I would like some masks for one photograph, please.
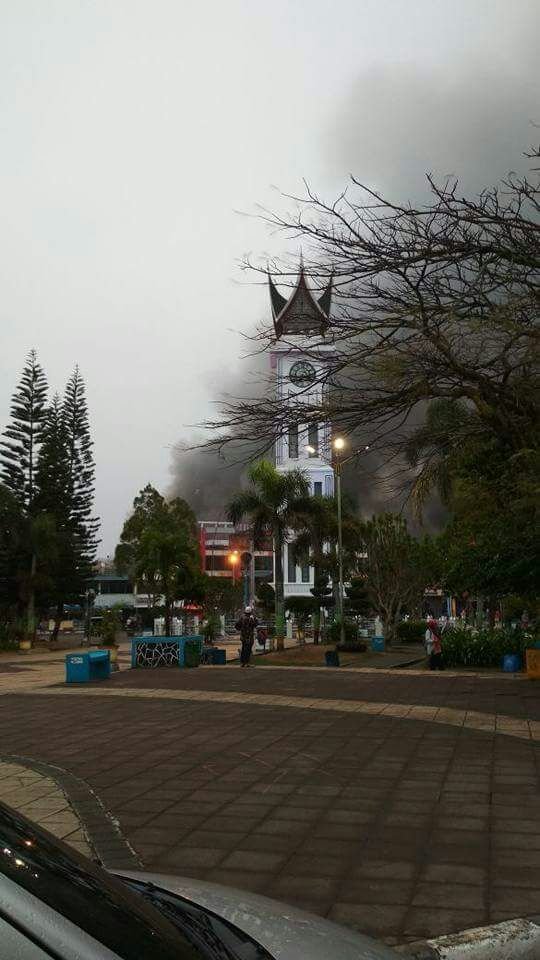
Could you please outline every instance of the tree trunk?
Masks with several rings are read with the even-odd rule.
[[[476,611],[475,624],[477,629],[481,629],[483,625],[484,617],[484,597],[482,593],[478,593],[476,601]]]
[[[385,611],[380,614],[383,626],[385,645],[390,646],[395,638],[396,628],[395,615],[390,611]]]
[[[170,600],[166,599],[165,602],[164,621],[165,619],[165,637],[171,637],[172,617],[172,604]]]
[[[275,624],[276,646],[279,651],[284,649],[285,622],[284,609],[284,582],[283,559],[283,538],[275,535],[274,540],[275,548],[274,552],[275,556]]]
[[[21,642],[21,649],[30,649],[34,640],[36,627],[35,620],[35,587],[34,583],[36,574],[37,564],[37,557],[35,552],[33,552],[31,562],[29,586],[29,591],[26,615],[26,622],[24,638]]]
[[[318,645],[320,635],[321,609],[319,605],[316,609],[312,615],[313,631],[313,641],[314,645]]]

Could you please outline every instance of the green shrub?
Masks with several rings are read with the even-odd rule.
[[[358,637],[358,628],[356,622],[348,620],[344,620],[344,627],[345,643],[355,643]],[[340,621],[336,620],[327,628],[325,640],[324,642],[337,644],[340,640],[341,634],[340,625]]]
[[[446,665],[451,666],[482,667],[499,667],[503,656],[510,654],[519,654],[524,655],[524,651],[532,645],[533,639],[530,634],[518,629],[513,630],[509,629],[472,631],[462,627],[446,628],[443,633],[442,640],[443,657]]]
[[[340,651],[345,652],[353,652],[355,653],[364,652],[367,650],[367,646],[366,642],[362,640],[358,640],[348,641],[346,640],[343,644],[340,642],[336,644],[336,648]]]
[[[208,616],[202,625],[202,633],[206,642],[211,644],[217,639],[220,634],[221,626],[220,616],[212,612]]]
[[[104,611],[99,628],[99,634],[101,638],[101,646],[113,646],[115,642],[117,633],[122,629],[122,623],[117,609],[113,609]]]
[[[425,638],[425,634],[427,626],[426,621],[422,620],[408,620],[399,622],[396,630],[397,638],[403,642],[423,642]]]
[[[0,623],[0,650],[8,651],[17,650],[19,646],[19,642],[24,632],[13,623]]]

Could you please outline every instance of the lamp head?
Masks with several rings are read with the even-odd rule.
[[[334,449],[338,450],[339,451],[343,450],[345,448],[346,442],[344,438],[340,437],[336,437],[333,442]]]

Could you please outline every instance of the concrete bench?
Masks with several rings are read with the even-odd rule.
[[[131,642],[131,664],[132,668],[186,667],[186,643],[196,643],[200,659],[202,653],[203,641],[202,637],[198,635],[190,636],[185,635],[181,636],[144,636],[134,637]]]
[[[101,650],[77,654],[68,654],[65,659],[66,673],[66,683],[85,683],[108,679],[111,671],[110,662],[110,654],[109,650]]]

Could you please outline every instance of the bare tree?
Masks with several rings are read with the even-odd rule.
[[[329,420],[343,433],[359,432],[362,441],[399,455],[405,450],[411,429],[422,420],[427,403],[438,398],[463,402],[473,413],[474,428],[494,435],[513,452],[535,444],[538,434],[538,372],[540,281],[540,191],[537,149],[532,152],[529,177],[510,176],[473,198],[460,195],[457,180],[439,185],[429,176],[430,201],[423,207],[393,203],[352,178],[351,186],[334,203],[327,203],[308,188],[304,197],[288,197],[296,209],[288,217],[263,211],[263,217],[287,236],[301,239],[306,270],[322,289],[332,276],[337,306],[333,326],[321,339],[312,336],[301,344],[308,352],[331,340],[332,350],[325,371],[322,401],[313,403],[313,392],[298,395],[289,403],[275,396],[270,382],[262,397],[228,400],[218,418],[206,424],[212,435],[206,446],[222,448],[224,444],[254,442],[261,453],[294,423]],[[262,329],[255,339],[254,351],[271,347],[275,331]],[[271,272],[290,284],[292,270],[272,264]],[[266,273],[269,268],[246,263],[246,267]]]

